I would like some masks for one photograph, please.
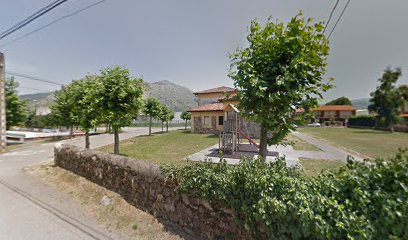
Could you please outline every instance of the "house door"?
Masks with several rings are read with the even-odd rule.
[[[215,130],[216,130],[216,126],[217,118],[216,116],[212,116],[212,129]]]

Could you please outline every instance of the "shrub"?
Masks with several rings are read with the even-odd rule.
[[[356,126],[371,127],[375,127],[376,125],[376,120],[374,116],[356,116],[349,119],[348,124],[350,126]]]
[[[176,178],[179,184],[179,190],[186,193],[212,201],[220,202],[233,208],[244,217],[239,223],[257,239],[264,237],[277,239],[408,239],[408,173],[408,155],[406,151],[400,151],[396,156],[386,161],[379,159],[372,164],[354,162],[350,160],[346,166],[337,171],[327,171],[314,178],[307,178],[302,176],[297,169],[287,168],[283,158],[274,163],[267,163],[258,159],[253,160],[243,159],[237,166],[230,166],[224,161],[219,164],[195,164],[173,167],[163,167],[164,172]],[[260,225],[265,230],[260,234]]]

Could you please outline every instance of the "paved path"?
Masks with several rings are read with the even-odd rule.
[[[0,154],[0,239],[39,239],[43,240],[52,239],[65,239],[69,240],[76,239],[120,239],[115,233],[109,232],[102,226],[96,223],[96,221],[83,213],[78,205],[68,196],[44,184],[37,179],[26,174],[22,170],[25,166],[42,163],[42,161],[53,159],[54,143],[35,143],[12,152]],[[90,137],[91,147],[98,147],[113,143],[113,135],[107,134],[103,134]],[[123,133],[120,134],[120,139],[122,140],[141,135],[146,135],[148,132],[147,128],[125,128]],[[65,142],[82,147],[85,144],[83,138],[76,138]],[[159,131],[159,129],[154,129],[154,131]]]
[[[352,156],[356,161],[363,161],[363,158],[354,153],[349,152],[342,149],[338,147],[332,145],[324,141],[316,139],[309,135],[304,134],[299,132],[293,132],[293,134],[302,140],[307,142],[308,143],[313,145],[320,149],[325,153],[320,156],[318,155],[313,155],[312,151],[300,151],[305,153],[302,157],[308,158],[321,159],[336,160],[340,160],[346,162],[348,156]]]
[[[314,146],[315,146],[322,151],[314,151],[294,150],[292,146],[289,145],[287,146],[280,145],[268,146],[268,150],[271,152],[275,152],[279,154],[279,156],[285,156],[286,164],[288,167],[295,166],[300,164],[299,158],[311,159],[330,160],[338,160],[346,162],[348,156],[352,156],[356,161],[362,161],[363,159],[357,155],[349,152],[307,135],[297,132],[293,132],[292,134]],[[195,161],[210,161],[214,163],[218,163],[220,161],[220,157],[218,155],[218,144],[217,144],[194,154],[188,157],[187,159]],[[254,153],[250,154],[243,152],[239,152],[233,157],[223,157],[229,164],[233,165],[239,163],[240,156],[243,155],[249,157],[257,157],[258,155]],[[275,161],[276,157],[272,156],[268,156],[266,159],[267,162]]]

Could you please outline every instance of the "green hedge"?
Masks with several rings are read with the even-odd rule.
[[[284,159],[280,159],[275,163],[268,164],[261,160],[242,160],[240,164],[235,166],[228,166],[225,161],[220,164],[195,164],[173,167],[163,167],[164,172],[176,178],[179,184],[179,190],[195,196],[222,203],[230,206],[242,214],[246,218],[241,220],[242,227],[251,232],[254,239],[266,238],[271,239],[408,239],[408,153],[401,150],[396,156],[386,161],[378,159],[372,164],[349,161],[346,167],[334,172],[327,171],[316,177],[312,178],[305,177],[296,169],[286,167]]]
[[[350,126],[354,126],[371,127],[375,127],[376,125],[376,121],[375,117],[371,116],[357,116],[349,119],[348,124]]]

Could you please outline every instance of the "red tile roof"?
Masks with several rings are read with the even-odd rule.
[[[211,103],[202,105],[200,105],[196,107],[191,108],[188,112],[200,112],[217,111],[223,111],[224,109],[224,104],[219,102],[215,103]]]
[[[350,105],[324,105],[317,108],[314,108],[313,111],[352,111],[356,110],[355,108]]]
[[[404,117],[408,117],[408,112],[404,113],[400,113],[402,114],[399,116]]]
[[[227,86],[222,86],[220,87],[214,88],[201,91],[196,92],[193,94],[198,94],[215,93],[225,93],[234,92],[238,91],[234,88],[226,87]]]

